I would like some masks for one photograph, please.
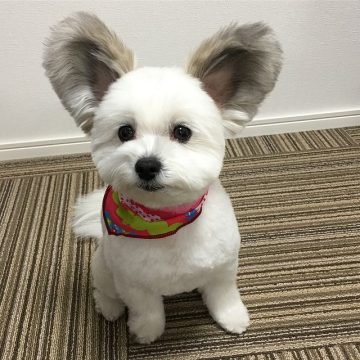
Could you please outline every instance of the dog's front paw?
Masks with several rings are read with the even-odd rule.
[[[240,302],[226,308],[220,309],[217,314],[214,314],[215,319],[219,324],[223,328],[228,331],[233,333],[240,334],[246,330],[250,323],[248,312],[245,306]]]
[[[135,336],[138,343],[144,344],[148,344],[154,341],[161,336],[164,331],[165,327],[165,320],[163,316],[159,314],[160,315],[151,315],[147,314],[143,316],[139,315],[132,316],[130,312],[128,324],[130,332]]]
[[[114,321],[120,317],[124,313],[125,307],[121,300],[111,298],[102,293],[98,289],[94,289],[93,295],[95,303],[95,307],[96,311],[104,316],[106,320],[110,321]]]

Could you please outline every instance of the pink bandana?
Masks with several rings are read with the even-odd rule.
[[[151,239],[162,238],[176,233],[180,228],[193,222],[201,213],[203,204],[206,198],[206,194],[189,206],[183,207],[175,210],[159,209],[150,209],[125,197],[125,196],[114,191],[111,186],[107,187],[103,200],[103,207],[102,211],[107,230],[109,235],[123,236],[136,238]]]

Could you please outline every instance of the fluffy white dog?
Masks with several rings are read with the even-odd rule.
[[[240,237],[237,223],[231,203],[218,178],[222,167],[226,137],[236,137],[245,125],[256,113],[258,106],[273,88],[281,67],[281,49],[270,28],[261,23],[239,26],[232,24],[204,42],[191,57],[185,69],[145,67],[135,70],[133,53],[96,17],[85,13],[78,13],[55,25],[46,44],[44,63],[46,73],[63,104],[91,139],[92,156],[101,177],[109,186],[106,191],[99,190],[78,201],[74,229],[77,234],[98,237],[98,246],[92,262],[92,271],[96,309],[108,320],[114,320],[123,314],[126,305],[129,311],[128,327],[140,343],[150,343],[162,335],[165,325],[165,315],[162,297],[196,289],[200,291],[212,317],[226,330],[240,334],[249,326],[248,312],[240,297],[236,282]]]

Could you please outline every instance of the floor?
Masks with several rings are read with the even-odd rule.
[[[251,315],[252,324],[245,334],[238,336],[227,334],[212,321],[197,292],[186,293],[166,299],[167,327],[161,339],[150,345],[136,345],[128,335],[124,318],[112,323],[106,321],[94,311],[89,270],[94,244],[90,241],[76,241],[71,231],[72,206],[77,196],[100,186],[101,182],[88,155],[81,155],[0,163],[0,358],[4,360],[22,359],[157,359],[272,359],[304,360],[313,359],[360,360],[360,127],[248,138],[229,142],[221,180],[232,198],[242,236],[238,285]]]

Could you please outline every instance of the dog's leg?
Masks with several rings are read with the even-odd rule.
[[[121,288],[121,297],[125,303],[129,311],[129,317],[128,324],[130,332],[135,335],[138,342],[146,344],[150,343],[160,337],[164,330],[165,326],[165,315],[163,301],[161,295],[150,292],[143,289],[135,288]]]
[[[239,334],[245,331],[249,324],[249,317],[248,312],[240,297],[236,284],[234,271],[226,271],[218,274],[212,280],[199,290],[201,291],[204,301],[208,308],[209,312],[215,321],[222,327],[228,331]]]
[[[118,296],[115,289],[113,278],[105,262],[102,245],[99,245],[92,260],[91,267],[94,288],[93,295],[95,303],[95,308],[97,312],[102,314],[108,321],[113,321],[120,317],[124,312],[125,306]]]

